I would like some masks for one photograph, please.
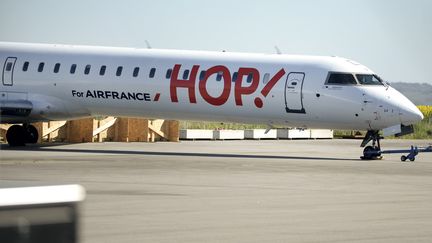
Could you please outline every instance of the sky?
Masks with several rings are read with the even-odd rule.
[[[432,1],[428,0],[254,0],[219,0],[215,1],[195,0],[152,0],[20,0],[0,0],[0,41],[70,44],[134,47],[146,48],[146,39],[153,48],[166,49],[180,49],[264,53],[275,53],[275,45],[285,54],[328,55],[350,58],[367,66],[377,73],[384,79],[391,82],[415,82],[432,84]]]

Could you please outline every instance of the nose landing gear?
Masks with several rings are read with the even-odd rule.
[[[365,147],[363,151],[363,156],[359,157],[363,160],[379,160],[383,159],[380,145],[380,139],[383,138],[379,136],[379,131],[373,130],[369,130],[366,135],[363,141],[362,142],[361,147]],[[365,146],[371,141],[372,141],[372,145],[370,146]]]
[[[37,142],[38,140],[39,135],[37,129],[32,125],[25,124],[23,125],[14,125],[9,128],[6,134],[6,138],[10,146],[14,147],[17,146],[25,146],[26,143],[30,143],[32,144]]]
[[[363,160],[379,160],[383,158],[381,154],[392,154],[409,153],[406,155],[401,155],[401,161],[403,162],[407,160],[415,161],[416,156],[420,153],[428,152],[432,152],[432,144],[427,147],[423,147],[411,146],[411,149],[407,150],[406,149],[398,150],[381,150],[380,143],[380,139],[383,137],[380,137],[378,131],[371,130],[367,132],[366,136],[361,145],[361,147],[365,147],[363,152],[363,156],[359,157]],[[365,146],[371,141],[372,141],[372,146]]]

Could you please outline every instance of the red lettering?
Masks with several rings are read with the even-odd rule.
[[[243,105],[242,100],[242,95],[249,95],[253,93],[257,90],[259,83],[260,76],[258,70],[254,68],[240,68],[238,72],[238,77],[235,83],[235,102],[237,106],[241,106]],[[247,86],[242,86],[243,76],[249,77],[247,76],[252,75],[251,85]],[[250,80],[250,78],[247,79]]]
[[[160,93],[156,93],[155,97],[154,98],[155,103],[156,102],[159,101],[160,97]]]
[[[198,88],[201,95],[206,102],[215,106],[220,106],[226,103],[229,98],[231,90],[231,75],[229,69],[225,66],[220,65],[209,68],[205,73],[205,76],[199,82]],[[253,94],[257,91],[259,85],[260,75],[259,71],[255,68],[239,68],[237,78],[234,85],[234,97],[236,106],[243,106],[242,97]],[[181,64],[176,64],[173,69],[170,81],[170,90],[171,102],[178,102],[177,88],[184,88],[188,89],[189,103],[197,103],[195,91],[195,83],[200,65],[194,65],[191,70],[189,79],[185,80],[178,79],[181,66]],[[208,79],[213,75],[218,75],[222,75],[223,81],[223,89],[221,94],[216,97],[210,95],[206,87]],[[284,69],[282,68],[271,78],[261,91],[261,94],[266,98],[267,96],[276,84],[286,73]],[[262,108],[264,104],[262,98],[255,96],[254,103],[257,108]],[[248,85],[243,86],[243,80],[246,76]],[[158,101],[161,94],[156,94],[154,101]]]
[[[231,77],[230,72],[227,67],[219,65],[220,66],[214,66],[207,70],[204,79],[199,82],[199,90],[202,96],[206,102],[215,106],[220,106],[226,103],[229,97],[229,96],[231,89]],[[217,73],[222,73],[223,80],[224,82],[224,86],[223,91],[219,97],[211,97],[207,91],[206,84],[209,77],[214,74],[219,74]]]
[[[262,90],[261,92],[264,97],[266,97],[271,90],[274,86],[286,73],[284,69],[283,68],[275,74],[265,86]]]
[[[174,102],[178,102],[177,92],[177,88],[186,88],[188,89],[189,99],[190,103],[196,103],[195,88],[195,82],[198,70],[200,66],[198,65],[194,65],[191,71],[190,76],[188,80],[182,80],[178,79],[178,77],[181,66],[180,64],[176,64],[173,69],[170,85],[170,91],[171,101]]]

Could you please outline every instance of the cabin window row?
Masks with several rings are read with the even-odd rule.
[[[99,75],[104,76],[107,69],[107,65],[102,65],[99,69]],[[77,69],[77,64],[73,64],[70,66],[69,73],[71,74],[75,74]],[[132,75],[134,77],[138,77],[140,71],[140,67],[134,67]],[[123,66],[118,66],[115,73],[118,77],[122,75],[123,70]],[[270,76],[269,72],[264,74],[263,79],[263,83],[265,84],[269,82]],[[45,66],[45,62],[40,62],[37,69],[38,72],[43,72]],[[185,80],[189,78],[190,70],[186,69],[181,76]],[[61,65],[60,63],[55,63],[53,71],[55,73],[59,73]],[[154,79],[156,72],[156,68],[151,68],[149,72],[149,77]],[[84,74],[89,75],[92,67],[89,63],[84,69]],[[171,78],[173,70],[172,69],[168,69],[165,76],[168,80]],[[24,62],[22,69],[24,72],[28,71],[29,66],[29,62]],[[201,71],[199,76],[199,80],[203,80],[205,78],[206,72],[205,70]],[[238,78],[238,72],[234,72],[232,76],[232,82],[236,82]],[[216,77],[216,81],[221,81],[223,77],[223,72],[219,72]],[[246,83],[251,83],[253,79],[253,75],[249,74],[246,79]]]
[[[104,76],[106,72],[107,68],[106,64],[99,67],[99,74],[100,76]],[[71,74],[75,74],[77,70],[77,64],[72,64],[69,69],[69,73]],[[92,68],[92,65],[89,64],[84,67],[84,73],[85,75],[89,75]],[[45,67],[45,63],[44,62],[40,62],[37,67],[37,71],[42,73]],[[118,66],[115,71],[116,76],[121,76],[123,71],[123,66]],[[55,73],[59,73],[61,67],[61,63],[57,63],[54,65],[53,72]],[[136,67],[133,69],[132,76],[134,77],[138,77],[140,71],[140,67]],[[23,65],[22,70],[22,71],[27,72],[29,68],[30,63],[26,61]],[[149,77],[152,78],[155,76],[156,72],[156,68],[151,68],[149,73]]]
[[[182,76],[183,80],[185,80],[189,78],[189,76],[190,70],[186,69],[186,71],[185,69]],[[265,73],[264,77],[263,78],[263,83],[265,84],[269,82],[270,78],[270,73]],[[165,79],[170,79],[172,75],[173,70],[172,69],[168,69],[165,76],[167,78]],[[199,79],[200,81],[204,79],[206,75],[206,71],[204,70],[200,72]],[[253,79],[253,75],[252,73],[248,75],[247,75],[246,83],[251,83]],[[236,82],[238,78],[238,72],[234,72],[232,76],[232,82]],[[221,81],[223,77],[223,72],[219,72],[216,77],[216,81]]]

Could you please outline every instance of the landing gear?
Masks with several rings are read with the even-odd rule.
[[[28,126],[24,126],[24,127],[26,131],[26,143],[30,143],[32,144],[37,143],[39,134],[38,133],[37,129],[32,125],[26,125]]]
[[[39,135],[37,129],[32,125],[24,124],[23,126],[19,125],[14,125],[9,128],[6,134],[6,138],[10,146],[14,147],[17,146],[25,146],[26,143],[36,143],[38,140]]]
[[[13,125],[8,129],[6,134],[6,138],[10,146],[14,146],[12,147],[19,146],[24,146],[25,144],[25,130],[23,126],[17,125]]]
[[[363,151],[363,156],[359,157],[363,160],[378,160],[382,159],[382,156],[380,144],[380,140],[381,138],[378,131],[373,130],[369,130],[366,135],[361,145],[361,147],[366,147]],[[366,146],[371,140],[372,142],[372,146]]]
[[[407,155],[402,155],[400,159],[404,162],[408,160],[414,163],[416,156],[420,153],[428,152],[432,152],[432,145],[427,147],[423,147],[411,146],[410,150],[405,149],[399,150],[381,150],[380,143],[380,139],[383,137],[380,137],[378,131],[371,130],[367,132],[366,136],[361,145],[361,147],[365,147],[363,152],[363,156],[359,157],[363,160],[375,160],[382,159],[382,154],[405,154]],[[372,141],[372,146],[365,146],[371,141]]]

